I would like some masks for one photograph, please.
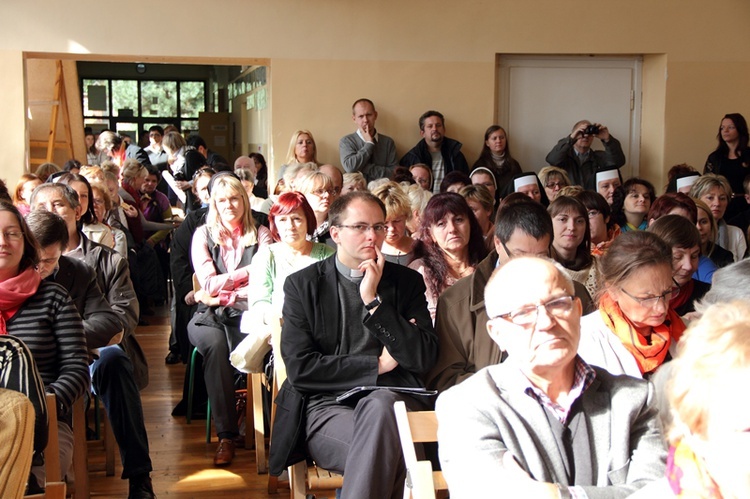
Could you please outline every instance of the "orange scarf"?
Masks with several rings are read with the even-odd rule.
[[[652,333],[650,337],[650,344],[646,337],[639,333],[634,325],[622,312],[619,306],[606,292],[600,300],[599,307],[600,313],[605,324],[621,341],[626,348],[634,357],[642,374],[650,373],[663,363],[667,355],[672,341],[678,341],[685,330],[685,326],[678,314],[672,308],[668,308],[667,319],[660,325],[652,328]]]
[[[30,267],[17,275],[0,283],[0,334],[7,334],[6,322],[12,318],[26,300],[35,294],[41,281],[41,275],[32,267]]]

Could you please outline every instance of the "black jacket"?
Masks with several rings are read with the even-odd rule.
[[[462,144],[455,140],[445,137],[441,146],[441,152],[445,167],[445,174],[454,171],[461,171],[469,174],[468,164],[461,150]],[[422,163],[431,166],[432,164],[432,156],[424,139],[422,139],[408,152],[401,159],[399,164],[403,166],[410,166],[418,163]]]
[[[288,466],[304,459],[306,398],[309,394],[322,393],[340,394],[356,386],[369,385],[395,386],[403,386],[424,387],[422,378],[433,365],[437,356],[437,339],[427,307],[425,296],[425,287],[422,277],[411,269],[386,262],[378,289],[382,303],[372,315],[367,314],[363,320],[364,328],[384,345],[400,365],[390,373],[378,376],[378,357],[370,355],[337,354],[340,341],[339,325],[341,316],[335,255],[289,276],[284,285],[285,299],[283,309],[284,324],[281,337],[281,355],[286,365],[288,378],[283,384],[276,400],[277,412],[272,432],[274,436],[269,454],[271,475],[279,475]]]

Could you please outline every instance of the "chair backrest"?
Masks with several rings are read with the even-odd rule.
[[[441,472],[432,472],[432,464],[428,461],[418,461],[413,443],[437,442],[437,419],[434,411],[408,412],[403,401],[396,401],[394,405],[394,410],[407,472],[406,485],[404,493],[405,498],[412,497],[416,499],[435,499],[437,490],[442,490],[446,488]]]

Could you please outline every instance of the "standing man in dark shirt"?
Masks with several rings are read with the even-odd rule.
[[[444,116],[437,111],[431,110],[424,113],[419,119],[420,135],[424,138],[401,159],[400,165],[409,166],[419,163],[431,165],[433,174],[433,184],[430,190],[434,193],[438,193],[442,181],[446,174],[455,171],[461,171],[468,174],[468,164],[461,150],[462,144],[456,140],[445,137],[445,129]]]
[[[407,268],[386,262],[380,250],[385,234],[385,208],[380,200],[368,192],[352,192],[336,200],[330,208],[331,235],[338,248],[336,254],[288,277],[284,286],[283,327],[280,352],[289,373],[276,401],[278,408],[270,454],[271,474],[279,475],[287,465],[301,460],[300,450],[305,447],[320,466],[345,475],[342,498],[402,498],[405,472],[392,403],[402,399],[411,410],[427,409],[431,399],[383,389],[369,390],[339,402],[336,397],[358,386],[421,388],[423,375],[430,369],[437,355],[437,340],[426,305],[424,282],[418,274]]]

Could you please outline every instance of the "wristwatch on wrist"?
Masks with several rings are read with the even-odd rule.
[[[381,305],[381,300],[379,296],[380,295],[376,295],[375,299],[369,303],[365,304],[365,308],[368,312],[374,309],[380,305]]]

